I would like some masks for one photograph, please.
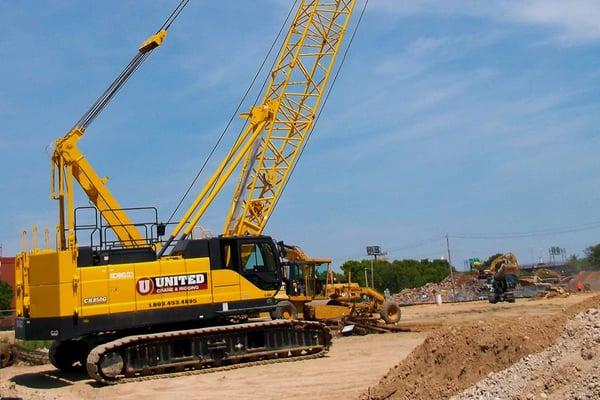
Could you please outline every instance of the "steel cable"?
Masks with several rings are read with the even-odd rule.
[[[231,124],[238,114],[240,109],[247,97],[263,69],[265,64],[270,56],[282,33],[285,28],[298,0],[295,0],[272,44],[266,55],[261,63],[259,68],[245,92],[232,115],[202,165],[192,181],[179,201],[177,205],[167,220],[166,224],[170,223],[193,188],[210,160],[219,146],[226,133],[229,129]],[[254,102],[254,106],[256,105],[263,89],[268,79],[267,76]],[[237,137],[239,138],[246,126],[247,121],[246,119]]]
[[[276,200],[272,206],[272,210],[275,208],[282,196],[301,158],[311,136],[324,110],[332,90],[338,78],[340,72],[345,62],[351,46],[355,38],[364,16],[369,0],[365,0],[365,2],[356,25],[341,59],[340,64],[335,74],[331,84],[323,101],[323,103],[315,119],[314,123],[306,137],[305,143],[299,153],[296,161],[292,167],[287,180],[282,187],[280,195]]]
[[[154,49],[144,52],[138,51],[129,63],[109,86],[76,123],[72,129],[79,127],[80,128],[86,129],[107,106],[129,79],[134,74],[147,58]],[[181,0],[177,6],[162,25],[158,32],[162,30],[167,30],[177,18],[190,1],[188,0]]]

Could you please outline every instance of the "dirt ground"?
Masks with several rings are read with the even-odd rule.
[[[600,296],[574,296],[564,300],[554,299],[546,304],[542,301],[523,302],[513,309],[503,311],[499,308],[493,308],[494,312],[478,314],[477,308],[467,315],[460,312],[443,326],[433,331],[409,356],[387,372],[376,386],[369,387],[361,396],[362,399],[392,399],[413,400],[446,399],[477,383],[491,373],[500,371],[512,365],[525,357],[542,351],[552,345],[561,335],[567,322],[582,311],[600,306]],[[497,396],[492,398],[502,399],[514,397]]]
[[[582,312],[568,321],[559,340],[541,352],[523,358],[506,369],[489,375],[485,378],[453,398],[450,400],[493,400],[497,399],[532,400],[542,399],[555,400],[596,400],[600,398],[600,308],[593,308]]]
[[[439,306],[430,304],[402,307],[402,325],[414,331],[425,331],[444,326],[455,326],[478,321],[483,317],[516,318],[528,316],[547,316],[556,314],[565,310],[570,306],[591,298],[598,294],[597,292],[572,295],[566,298],[534,299],[518,299],[514,304],[506,303],[490,304],[486,301],[481,301],[465,303],[445,303]]]
[[[118,398],[122,400],[145,398],[167,398],[181,400],[209,396],[242,399],[318,398],[339,399],[357,398],[371,387],[376,387],[382,376],[387,375],[414,350],[422,348],[427,336],[466,325],[483,324],[493,327],[496,320],[526,319],[543,316],[560,316],[570,307],[591,298],[592,293],[567,297],[542,300],[519,300],[514,304],[491,304],[482,302],[404,307],[401,324],[412,332],[394,333],[356,337],[336,338],[328,355],[320,359],[251,367],[215,373],[130,383],[100,388],[83,375],[57,373],[50,364],[36,367],[19,365],[0,370],[0,396],[17,396],[27,399],[58,399],[62,400]],[[507,357],[507,362],[515,362],[520,353]],[[534,346],[537,352],[542,349]]]

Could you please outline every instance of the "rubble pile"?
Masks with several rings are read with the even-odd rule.
[[[487,299],[487,294],[488,290],[485,280],[478,279],[477,276],[467,274],[455,273],[452,280],[449,276],[439,283],[428,283],[422,287],[410,289],[405,289],[393,296],[395,302],[401,305],[435,303],[435,298],[436,294],[440,294],[443,302],[460,301],[470,301],[482,299]],[[454,285],[455,299],[453,299],[453,281]]]
[[[557,297],[567,297],[571,294],[562,287],[560,286],[551,285],[553,286],[550,286],[543,292],[538,293],[536,297],[541,298],[547,299]]]
[[[600,371],[598,360],[600,356],[600,309],[595,308],[581,313],[568,322],[562,335],[554,345],[539,353],[529,355],[505,370],[490,374],[486,378],[457,396],[451,399],[455,400],[520,398],[518,399],[600,399],[600,382],[598,378]]]
[[[9,366],[13,364],[15,359],[14,354],[13,347],[11,344],[5,343],[1,343],[0,341],[0,368],[8,367]]]
[[[453,326],[443,326],[435,330],[407,357],[403,359],[384,376],[377,385],[371,387],[360,396],[361,400],[395,399],[402,400],[416,400],[447,399],[456,395],[455,400],[485,399],[520,400],[539,399],[558,400],[569,399],[600,400],[600,309],[600,295],[571,305],[552,315],[525,314],[512,318],[501,317],[497,315],[482,315],[480,320]]]

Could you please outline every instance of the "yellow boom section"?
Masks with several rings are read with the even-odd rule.
[[[106,185],[107,178],[100,178],[87,160],[77,147],[77,143],[83,134],[84,128],[74,128],[64,137],[56,141],[54,152],[52,156],[53,169],[52,178],[52,198],[59,201],[59,228],[60,232],[59,241],[59,249],[74,248],[74,207],[72,178],[77,181],[89,199],[98,210],[125,247],[131,247],[144,244],[145,240],[121,207]],[[65,229],[65,213],[67,218],[67,229]],[[68,240],[65,235],[65,231],[69,231]],[[65,196],[67,201],[65,210]]]
[[[218,168],[205,185],[170,236],[160,255],[181,232],[183,238],[189,235],[221,189],[241,164],[241,175],[235,191],[230,211],[226,219],[224,230],[224,235],[257,235],[261,234],[305,143],[311,131],[327,86],[328,81],[355,5],[355,0],[301,0],[277,59],[261,102],[243,117],[249,118],[249,123]]]
[[[269,120],[265,124],[258,140],[246,156],[224,229],[225,235],[256,235],[261,234],[278,200],[312,128],[327,87],[328,81],[355,5],[355,0],[315,0],[301,2],[278,58],[262,103],[276,105]]]

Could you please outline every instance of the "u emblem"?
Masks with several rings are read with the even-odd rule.
[[[140,295],[146,295],[152,292],[154,285],[151,279],[146,278],[142,278],[137,281],[137,282],[136,286],[137,290]]]

